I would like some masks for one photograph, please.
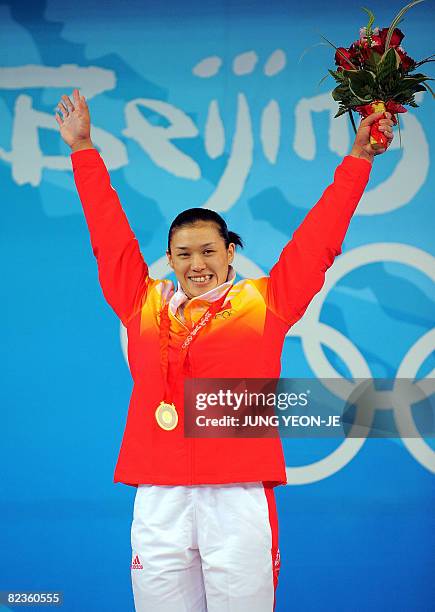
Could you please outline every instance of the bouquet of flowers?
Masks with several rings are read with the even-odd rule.
[[[414,0],[400,11],[389,28],[372,28],[375,18],[371,10],[363,9],[369,16],[368,25],[360,29],[360,38],[348,47],[336,47],[325,38],[336,50],[335,57],[337,70],[328,70],[338,84],[331,94],[340,105],[336,117],[348,112],[356,132],[352,111],[357,111],[363,118],[374,112],[391,112],[393,123],[398,124],[398,113],[406,112],[405,104],[417,108],[414,96],[416,92],[428,90],[435,97],[433,90],[425,82],[432,79],[421,73],[413,71],[426,62],[435,61],[433,55],[418,62],[409,57],[401,45],[404,35],[397,27],[402,20],[403,15],[413,6],[424,0]],[[386,148],[387,142],[385,137],[378,129],[380,123],[376,122],[371,127],[370,143],[374,149]]]

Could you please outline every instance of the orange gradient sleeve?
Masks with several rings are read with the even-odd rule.
[[[343,241],[353,214],[360,200],[369,179],[371,165],[369,161],[347,155],[335,171],[333,183],[326,188],[317,204],[311,209],[282,252],[278,261],[270,272],[266,298],[267,305],[276,315],[286,322],[289,327],[301,318],[315,294],[319,292],[324,283],[326,271],[332,264],[336,256],[340,254]]]
[[[105,298],[125,326],[140,309],[146,296],[149,279],[147,266],[140,251],[138,243],[123,210],[116,192],[111,185],[109,174],[103,161],[96,149],[86,149],[71,154],[75,182],[82,205],[90,234],[92,249],[98,265],[99,279]]]

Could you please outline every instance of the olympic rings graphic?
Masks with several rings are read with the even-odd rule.
[[[371,379],[371,372],[368,363],[355,345],[339,331],[320,321],[322,307],[334,285],[347,274],[365,265],[380,262],[394,262],[408,265],[435,281],[435,258],[423,250],[402,243],[375,243],[358,247],[340,256],[328,271],[323,288],[313,299],[303,318],[291,328],[287,336],[300,338],[307,363],[318,378],[331,379],[326,384],[332,392],[346,399],[350,396],[360,395],[365,389],[356,388],[356,384],[344,379],[328,361],[322,347],[326,346],[335,352],[347,366],[354,379]],[[348,437],[331,453],[326,457],[307,465],[286,468],[288,484],[296,485],[307,484],[322,480],[336,473],[352,461],[365,443],[376,409],[393,410],[395,422],[405,447],[416,460],[430,472],[435,473],[435,453],[418,432],[413,419],[410,401],[399,400],[396,392],[402,378],[414,379],[420,367],[435,348],[435,328],[427,332],[408,350],[397,371],[393,389],[389,391],[371,391],[376,408],[366,410],[357,420],[362,433],[361,437]],[[256,278],[267,275],[256,264],[241,254],[237,254],[234,265],[238,273],[245,278]],[[426,397],[435,391],[435,368],[423,379],[414,384],[416,389],[412,396],[416,399],[422,391]],[[149,267],[152,278],[163,278],[169,274],[166,257],[162,257]],[[121,344],[127,364],[127,333],[121,323]],[[340,385],[334,383],[334,379],[340,381]],[[416,436],[410,439],[409,432]]]
[[[389,261],[409,265],[435,280],[435,258],[421,249],[400,243],[376,243],[362,246],[348,252],[337,259],[326,275],[326,281],[320,293],[315,296],[302,319],[289,331],[288,336],[300,336],[307,362],[317,377],[344,379],[328,361],[322,349],[322,344],[334,350],[346,364],[354,378],[371,378],[371,373],[368,364],[357,348],[341,333],[320,321],[321,309],[330,291],[337,282],[348,273],[366,264]],[[287,476],[289,484],[307,484],[326,478],[340,470],[352,460],[364,444],[366,437],[360,438],[348,438],[326,458],[303,467],[287,467]],[[428,470],[435,473],[435,453],[421,437],[413,438],[406,438],[403,432],[412,430],[418,436],[412,416],[410,405],[400,406],[400,418],[397,405],[392,405],[395,421],[405,446],[415,459]],[[396,374],[396,382],[401,377],[414,378],[423,362],[435,347],[434,330],[430,330],[406,354]],[[434,369],[426,378],[425,391],[430,390],[430,385],[435,374]],[[379,396],[376,409],[391,409]],[[385,394],[389,391],[378,391],[377,394]],[[349,387],[353,384],[348,382]]]

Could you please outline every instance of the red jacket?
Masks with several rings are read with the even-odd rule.
[[[174,400],[181,421],[173,431],[164,431],[156,424],[155,411],[163,397],[164,387],[160,363],[159,325],[161,309],[174,295],[174,284],[168,280],[155,280],[149,277],[148,269],[99,153],[92,149],[75,152],[71,155],[75,180],[89,229],[94,254],[97,260],[101,286],[105,297],[127,329],[129,362],[134,384],[123,440],[115,472],[115,481],[130,484],[188,485],[262,481],[275,485],[286,483],[285,465],[280,438],[185,438],[183,416],[183,377],[216,378],[279,378],[280,360],[284,339],[288,330],[303,314],[312,298],[323,286],[326,271],[341,252],[341,246],[351,218],[368,181],[371,165],[367,160],[346,156],[336,170],[333,181],[296,231],[267,277],[243,280],[232,286],[222,310],[230,308],[231,316],[222,317],[217,314],[191,345],[181,376],[174,380],[176,362],[181,344],[188,334],[188,329],[170,309],[169,380],[174,389]],[[199,296],[183,309],[188,326],[198,320],[209,305]]]

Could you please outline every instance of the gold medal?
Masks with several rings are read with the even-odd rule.
[[[167,431],[171,431],[177,426],[178,422],[178,415],[174,404],[170,404],[163,401],[161,401],[155,413],[155,417],[158,425],[163,429]]]
[[[182,344],[178,362],[177,375],[173,377],[176,381],[182,373],[183,367],[189,348],[191,344],[202,330],[211,322],[214,316],[221,308],[230,290],[230,287],[221,298],[214,302],[202,316],[196,324]],[[164,385],[163,397],[172,399],[172,391],[168,383],[168,366],[169,368],[168,354],[170,325],[170,321],[168,313],[170,303],[166,303],[161,312],[160,331],[160,353],[162,377]],[[167,401],[161,401],[155,412],[155,418],[159,427],[166,431],[174,430],[177,426],[178,422],[178,414],[174,404]]]

